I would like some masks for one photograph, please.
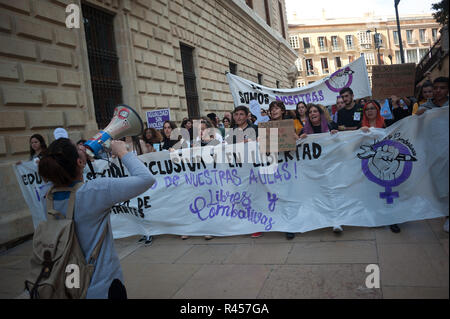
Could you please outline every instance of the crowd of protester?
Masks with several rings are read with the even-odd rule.
[[[231,112],[226,112],[221,120],[215,113],[210,113],[206,116],[194,119],[184,118],[181,125],[185,132],[172,134],[177,127],[174,121],[165,121],[162,130],[146,127],[142,136],[126,137],[121,141],[111,141],[111,152],[121,160],[130,173],[129,177],[109,180],[97,179],[83,185],[83,172],[86,165],[92,165],[85,151],[84,140],[80,140],[75,144],[70,140],[67,131],[58,127],[54,132],[54,141],[47,147],[44,137],[39,134],[32,135],[29,141],[30,151],[29,160],[33,160],[39,165],[39,174],[47,181],[51,181],[55,187],[64,187],[53,195],[55,209],[65,214],[67,209],[66,201],[71,196],[66,187],[78,187],[74,216],[75,226],[80,246],[84,252],[92,251],[101,234],[100,229],[104,229],[105,238],[87,294],[88,298],[108,298],[126,299],[126,294],[120,262],[113,244],[113,236],[108,217],[108,208],[116,203],[131,199],[152,186],[155,180],[143,164],[135,156],[164,150],[173,151],[178,148],[257,141],[258,133],[256,120],[261,117],[253,115],[246,106],[238,106]],[[317,104],[298,103],[295,110],[289,111],[281,101],[272,101],[267,111],[261,110],[262,116],[269,116],[270,121],[293,119],[292,134],[297,139],[302,139],[311,134],[337,134],[341,131],[358,130],[369,132],[371,128],[385,128],[400,120],[409,116],[419,116],[431,108],[448,106],[448,77],[439,77],[432,82],[424,82],[417,97],[404,97],[392,96],[381,107],[380,102],[368,97],[355,101],[353,92],[349,87],[341,90],[335,104],[329,107]],[[143,236],[139,241],[151,246],[153,236]],[[332,230],[338,234],[343,231],[342,226],[336,224]],[[389,117],[382,116],[381,110],[385,105],[388,109]],[[400,232],[398,225],[390,225],[392,232]],[[286,233],[286,239],[295,238],[295,233]],[[448,217],[444,225],[444,230],[448,233]],[[260,237],[263,233],[253,233],[252,238]],[[230,135],[228,128],[239,132]],[[208,241],[213,236],[204,236]],[[98,196],[104,200],[98,201]],[[188,235],[181,238],[187,239]]]
[[[413,115],[421,115],[428,109],[436,107],[448,106],[448,77],[439,77],[432,81],[425,81],[418,91],[417,97],[406,97],[392,96],[387,100],[390,116],[385,118],[381,113],[382,108],[381,101],[373,100],[369,96],[355,101],[352,88],[345,88],[340,91],[335,104],[331,106],[326,106],[318,104],[299,102],[294,110],[287,110],[283,102],[277,100],[270,103],[268,110],[261,109],[261,116],[269,116],[270,121],[293,119],[293,135],[297,139],[304,139],[310,134],[326,133],[337,134],[341,131],[358,130],[369,132],[371,128],[385,128],[406,117]],[[258,129],[256,124],[257,118],[246,106],[238,106],[231,112],[225,112],[223,117],[219,118],[214,112],[198,118],[184,118],[180,127],[186,130],[173,134],[178,125],[173,121],[165,121],[161,130],[153,128],[146,128],[141,136],[128,137],[122,138],[128,151],[138,155],[165,150],[173,151],[178,148],[185,148],[197,146],[216,145],[223,143],[232,144],[257,140]],[[40,134],[34,134],[30,139],[30,160],[38,158],[42,151],[46,149],[45,139]],[[152,242],[152,236],[143,236],[140,240],[149,246]],[[334,225],[333,232],[338,233],[343,231],[341,225]],[[390,225],[392,232],[401,232],[398,225]],[[286,239],[292,239],[296,235],[292,233],[286,233]],[[229,130],[238,131],[243,134],[228,134]],[[260,237],[263,233],[253,233],[252,238]],[[76,144],[82,148],[85,141],[81,140]],[[194,125],[197,120],[199,124],[196,133]],[[189,236],[182,236],[186,240]],[[204,238],[211,239],[211,235]],[[448,231],[448,219],[446,223]]]

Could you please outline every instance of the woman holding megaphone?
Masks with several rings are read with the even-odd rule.
[[[73,142],[65,137],[54,141],[43,154],[39,164],[39,174],[47,181],[51,181],[55,187],[77,187],[73,216],[76,234],[81,248],[85,256],[89,256],[97,243],[106,231],[87,293],[87,298],[95,298],[126,299],[127,295],[123,282],[123,276],[118,256],[114,248],[113,238],[109,215],[111,206],[126,201],[148,190],[156,182],[154,178],[134,153],[128,152],[125,142],[115,140],[111,142],[111,153],[120,158],[124,166],[128,169],[130,176],[122,178],[100,178],[91,180],[87,183],[83,184],[83,172],[87,159],[86,153],[81,148],[77,148]],[[67,204],[71,191],[59,191],[55,189],[53,193],[53,208],[66,216]]]

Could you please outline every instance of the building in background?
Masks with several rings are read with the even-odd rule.
[[[291,46],[298,52],[299,58],[296,62],[299,74],[295,84],[300,87],[307,85],[324,77],[331,74],[343,66],[364,55],[370,80],[371,78],[371,66],[379,64],[394,64],[401,63],[399,41],[396,19],[395,17],[377,17],[367,13],[364,17],[356,18],[348,18],[309,20],[295,19],[289,23],[289,38]],[[438,39],[440,26],[431,15],[410,15],[400,17],[401,35],[405,59],[405,63],[418,63],[423,58]]]
[[[171,119],[179,123],[185,117],[196,117],[215,111],[219,116],[235,107],[225,75],[226,70],[269,87],[291,87],[296,77],[295,61],[298,54],[289,46],[285,4],[283,0],[112,0],[0,0],[0,188],[2,204],[0,210],[0,245],[33,232],[31,217],[20,190],[12,168],[14,162],[28,158],[30,136],[35,133],[43,135],[48,145],[53,139],[53,130],[57,127],[64,127],[73,141],[89,138],[108,123],[116,105],[122,103],[132,106],[144,118],[147,110],[170,108]],[[67,28],[66,19],[73,11],[66,12],[67,4],[75,3],[80,10],[80,28]]]

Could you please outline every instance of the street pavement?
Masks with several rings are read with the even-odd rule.
[[[444,217],[430,220],[410,222],[400,225],[402,232],[395,234],[387,227],[369,228],[344,226],[344,233],[337,235],[329,228],[299,234],[292,240],[286,240],[284,233],[265,233],[262,237],[253,239],[248,235],[215,238],[207,241],[202,237],[191,237],[185,241],[174,235],[155,235],[151,247],[138,243],[139,235],[115,240],[115,246],[121,261],[128,297],[142,299],[259,299],[348,298],[355,299],[430,298],[449,299],[449,236],[443,230]],[[0,254],[0,299],[26,298],[23,283],[27,275],[32,242],[30,240]],[[366,288],[366,278],[374,274],[373,270],[366,272],[366,267],[371,264],[378,264],[380,272],[380,288]]]

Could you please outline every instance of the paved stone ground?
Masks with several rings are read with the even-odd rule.
[[[295,239],[287,241],[282,233],[265,233],[263,237],[255,239],[245,236],[222,237],[207,241],[200,237],[193,237],[183,241],[177,236],[169,235],[155,236],[152,246],[147,247],[137,243],[139,236],[116,240],[115,245],[120,257],[129,298],[177,298],[232,299],[348,298],[370,299],[375,298],[449,298],[449,236],[442,229],[444,218],[413,222],[402,224],[400,234],[394,234],[386,227],[373,228],[345,227],[343,234],[335,235],[329,228],[296,235]],[[0,254],[0,298],[24,298],[23,283],[28,271],[28,261],[31,250],[31,240]],[[368,290],[365,285],[366,277],[370,274],[365,272],[367,264],[376,264],[380,266],[381,288]]]

